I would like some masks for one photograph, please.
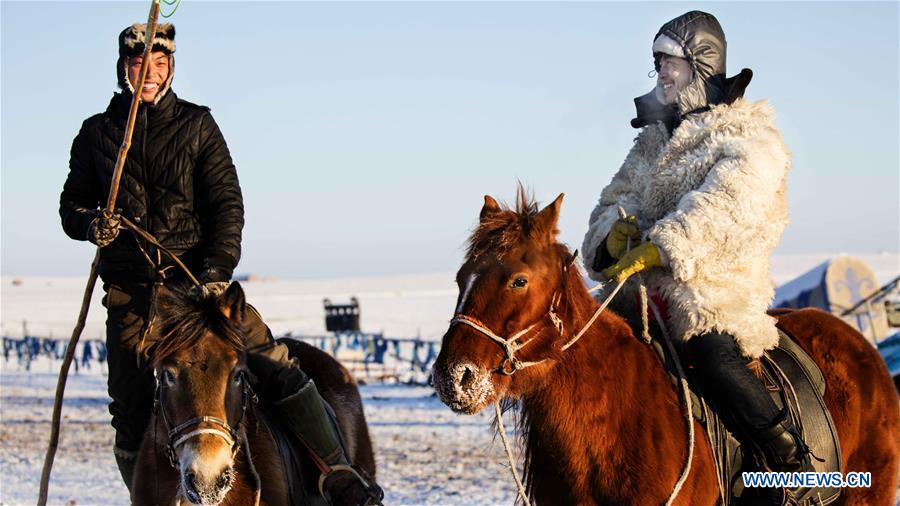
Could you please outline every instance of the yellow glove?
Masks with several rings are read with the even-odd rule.
[[[630,216],[624,219],[620,219],[614,223],[605,241],[607,250],[611,257],[619,260],[626,251],[629,239],[631,239],[631,245],[636,246],[641,237],[641,233],[637,225],[636,216]]]
[[[643,243],[624,254],[619,261],[602,272],[603,275],[618,282],[644,270],[662,265],[660,252],[657,246],[648,241]]]

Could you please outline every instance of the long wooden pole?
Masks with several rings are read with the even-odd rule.
[[[51,432],[41,476],[38,506],[45,506],[47,502],[50,475],[59,441],[61,410],[68,373],[79,340],[85,324],[97,278],[100,254],[100,247],[98,247],[93,260],[78,319],[69,342],[59,373],[51,423]],[[147,75],[156,27],[159,14],[159,0],[152,0],[145,35],[145,45],[139,79],[135,85],[124,138],[119,150],[107,201],[106,210],[114,212],[121,177],[131,142],[142,89]]]

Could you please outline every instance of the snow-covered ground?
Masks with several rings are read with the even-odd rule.
[[[500,442],[494,439],[490,426],[491,414],[468,417],[456,415],[438,401],[428,387],[393,385],[366,385],[361,388],[376,450],[380,482],[386,491],[386,504],[513,504],[515,489]],[[445,330],[458,294],[451,273],[377,278],[302,281],[268,280],[243,283],[249,302],[257,306],[275,333],[316,334],[324,332],[323,297],[339,303],[356,295],[362,308],[362,328],[366,331],[383,331],[389,337],[415,337],[438,341]],[[128,501],[111,453],[113,433],[107,411],[106,378],[100,369],[70,375],[63,414],[65,421],[50,488],[52,504],[124,504]],[[44,359],[34,364],[31,372],[21,371],[16,363],[0,361],[0,504],[34,504],[48,435],[58,364]],[[83,278],[24,278],[2,277],[0,323],[4,335],[49,335],[67,339],[77,314],[84,287]],[[831,255],[774,256],[771,278],[778,283],[786,282],[827,260]],[[900,254],[862,255],[883,284],[900,273]],[[105,313],[99,303],[102,291],[97,287],[84,338],[101,338]]]
[[[365,408],[376,450],[379,482],[386,490],[386,504],[511,504],[516,494],[500,440],[495,442],[490,426],[492,414],[467,417],[454,414],[436,398],[429,387],[397,385],[368,385],[361,387]],[[456,290],[452,273],[430,275],[320,281],[260,281],[243,283],[249,301],[259,309],[275,333],[318,334],[324,333],[323,297],[339,303],[357,295],[362,309],[362,328],[395,337],[416,337],[438,341],[445,330],[455,304]],[[96,365],[92,370],[70,375],[63,412],[65,419],[49,492],[52,504],[127,504],[127,493],[120,481],[111,451],[113,434],[107,409],[106,378]],[[43,357],[32,364],[32,372],[21,371],[14,359],[0,364],[0,504],[34,504],[49,431],[58,364]],[[68,278],[23,278],[14,286],[12,277],[2,278],[2,334],[19,337],[27,326],[27,334],[68,338],[81,301],[85,280]],[[83,338],[101,338],[105,312],[100,304],[101,290],[97,287]]]
[[[386,504],[512,504],[515,496],[515,486],[507,467],[502,445],[492,438],[488,413],[468,418],[455,415],[436,398],[430,388],[400,385],[366,385],[361,388],[367,417],[376,451],[379,482],[386,491]],[[53,470],[50,491],[50,504],[123,505],[128,503],[127,492],[119,477],[112,453],[113,431],[109,424],[105,379],[101,374],[72,374],[67,385],[62,435]],[[39,481],[49,430],[56,378],[53,374],[4,371],[0,374],[0,475],[0,505],[32,504],[36,502]]]

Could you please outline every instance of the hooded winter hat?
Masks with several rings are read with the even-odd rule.
[[[674,114],[673,123],[677,123],[683,117],[691,113],[703,111],[716,104],[732,102],[743,95],[744,90],[752,77],[752,71],[744,68],[738,76],[726,80],[726,39],[720,24],[713,15],[699,11],[690,11],[664,24],[654,38],[652,49],[656,71],[660,70],[660,59],[663,54],[686,59],[690,63],[693,73],[693,80],[677,94],[676,103],[672,107],[661,104],[655,95],[655,91],[635,99],[637,117],[631,123],[636,128],[669,118]]]
[[[124,29],[119,35],[118,40],[119,57],[116,64],[118,84],[119,88],[133,94],[135,90],[127,78],[127,58],[143,55],[144,50],[147,24],[134,24]],[[153,40],[152,51],[159,51],[168,55],[170,69],[168,78],[156,96],[154,103],[158,102],[168,91],[174,75],[175,27],[168,23],[157,24]]]

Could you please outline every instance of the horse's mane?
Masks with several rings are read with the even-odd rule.
[[[538,215],[539,209],[534,197],[528,194],[520,183],[517,190],[515,210],[502,203],[500,210],[481,218],[479,225],[473,232],[468,241],[467,260],[475,260],[490,251],[494,251],[498,257],[502,256],[529,234],[533,227],[534,218]]]
[[[246,337],[239,323],[225,315],[222,310],[220,296],[206,292],[199,296],[190,293],[184,288],[174,288],[161,293],[158,300],[160,317],[159,328],[159,339],[152,352],[152,360],[154,367],[159,365],[162,361],[180,351],[194,346],[208,331],[236,350],[242,352],[246,349]]]

